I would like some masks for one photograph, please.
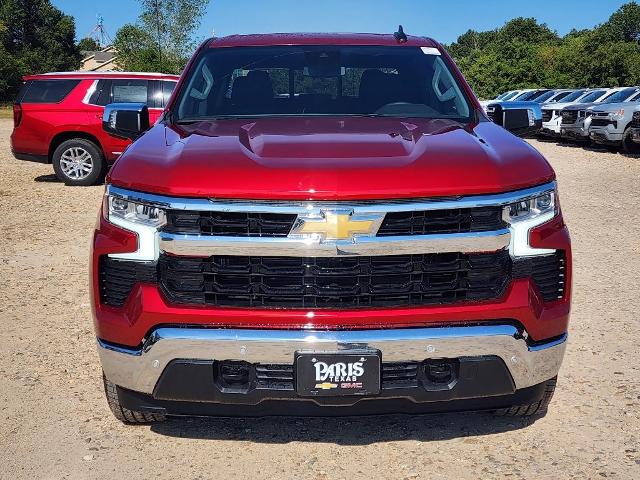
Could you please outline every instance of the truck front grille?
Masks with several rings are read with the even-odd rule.
[[[576,110],[565,110],[563,111],[562,112],[562,119],[561,123],[564,124],[575,124],[578,117],[578,111]]]
[[[542,118],[543,122],[550,122],[553,116],[553,110],[542,110]]]
[[[472,232],[489,231],[499,230],[507,226],[502,217],[502,207],[498,206],[484,207],[460,209],[397,212],[386,214],[377,236],[438,234]]]
[[[167,215],[167,223],[163,229],[166,232],[175,234],[240,237],[286,237],[291,230],[296,219],[296,214],[235,212],[205,211],[186,211],[168,210]],[[387,213],[377,235],[381,236],[400,235],[418,235],[434,233],[460,233],[498,230],[507,226],[502,219],[502,206],[497,206],[486,207],[416,211],[408,211]]]
[[[464,301],[477,301],[495,299],[502,295],[509,280],[511,262],[507,250],[493,253],[480,254],[445,253],[437,254],[328,258],[217,256],[202,258],[161,256],[159,263],[160,284],[166,296],[172,303],[236,307],[269,308],[331,308],[394,307],[418,305],[449,304]]]
[[[563,298],[565,290],[565,253],[561,251],[548,255],[529,257],[512,260],[506,251],[487,254],[438,254],[372,257],[312,258],[278,257],[211,257],[206,259],[169,256],[161,256],[159,263],[122,260],[102,256],[99,263],[99,283],[101,304],[122,307],[137,283],[160,284],[165,295],[172,303],[220,306],[274,308],[320,308],[395,307],[419,305],[449,304],[464,301],[492,300],[500,296],[512,278],[532,278],[545,302]]]

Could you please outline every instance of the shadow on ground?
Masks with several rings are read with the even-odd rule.
[[[257,443],[320,442],[344,445],[365,445],[391,441],[412,440],[426,442],[493,434],[522,429],[535,422],[531,418],[499,417],[490,414],[472,413],[457,414],[405,415],[318,418],[306,417],[219,418],[172,418],[165,422],[152,425],[151,430],[158,434],[173,437],[212,440],[226,440],[249,441]]]
[[[61,180],[57,178],[58,177],[54,174],[50,174],[46,175],[41,175],[37,177],[33,178],[35,182],[50,183],[61,183]]]

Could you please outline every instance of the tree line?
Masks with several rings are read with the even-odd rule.
[[[481,32],[470,30],[446,47],[455,60],[477,95],[481,98],[493,98],[501,92],[521,88],[558,88],[640,85],[640,6],[635,0],[625,4],[612,14],[608,20],[592,29],[573,30],[564,36],[560,36],[546,25],[538,23],[534,18],[515,18],[500,28]]]
[[[469,30],[447,47],[479,97],[490,98],[509,89],[545,87],[551,88],[632,85],[640,85],[640,5],[634,0],[621,7],[605,22],[591,29],[573,30],[564,37],[532,18],[515,18],[496,30],[482,31]],[[0,101],[14,100],[24,75],[52,71],[74,70],[80,67],[81,51],[99,48],[95,41],[85,38],[76,43],[76,31],[74,19],[53,6],[49,0],[1,0],[0,5]],[[128,24],[119,29],[114,38],[118,67],[123,70],[180,73],[197,44],[194,34],[208,5],[209,0],[139,0],[141,13],[136,24]]]

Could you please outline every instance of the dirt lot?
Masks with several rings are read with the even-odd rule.
[[[558,173],[562,205],[574,240],[575,258],[574,308],[567,356],[560,375],[558,391],[547,416],[532,423],[477,414],[410,417],[399,416],[340,419],[182,419],[151,427],[126,427],[113,418],[104,400],[89,307],[87,269],[89,241],[103,188],[69,188],[54,181],[50,166],[15,161],[9,151],[10,120],[0,120],[0,403],[0,478],[123,478],[125,474],[159,478],[305,478],[322,479],[345,478],[442,479],[467,478],[640,478],[640,344],[636,336],[640,326],[640,159],[533,141],[552,163]]]

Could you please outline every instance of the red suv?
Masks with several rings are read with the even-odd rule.
[[[155,122],[161,113],[178,80],[178,76],[153,73],[97,72],[60,72],[26,76],[13,108],[14,114],[14,128],[11,138],[12,150],[15,158],[52,164],[57,177],[69,185],[90,185],[102,179],[107,169],[124,150],[131,141],[107,134],[102,128],[102,118],[104,106],[110,103],[126,103],[135,102],[147,104],[150,114],[150,121]]]

